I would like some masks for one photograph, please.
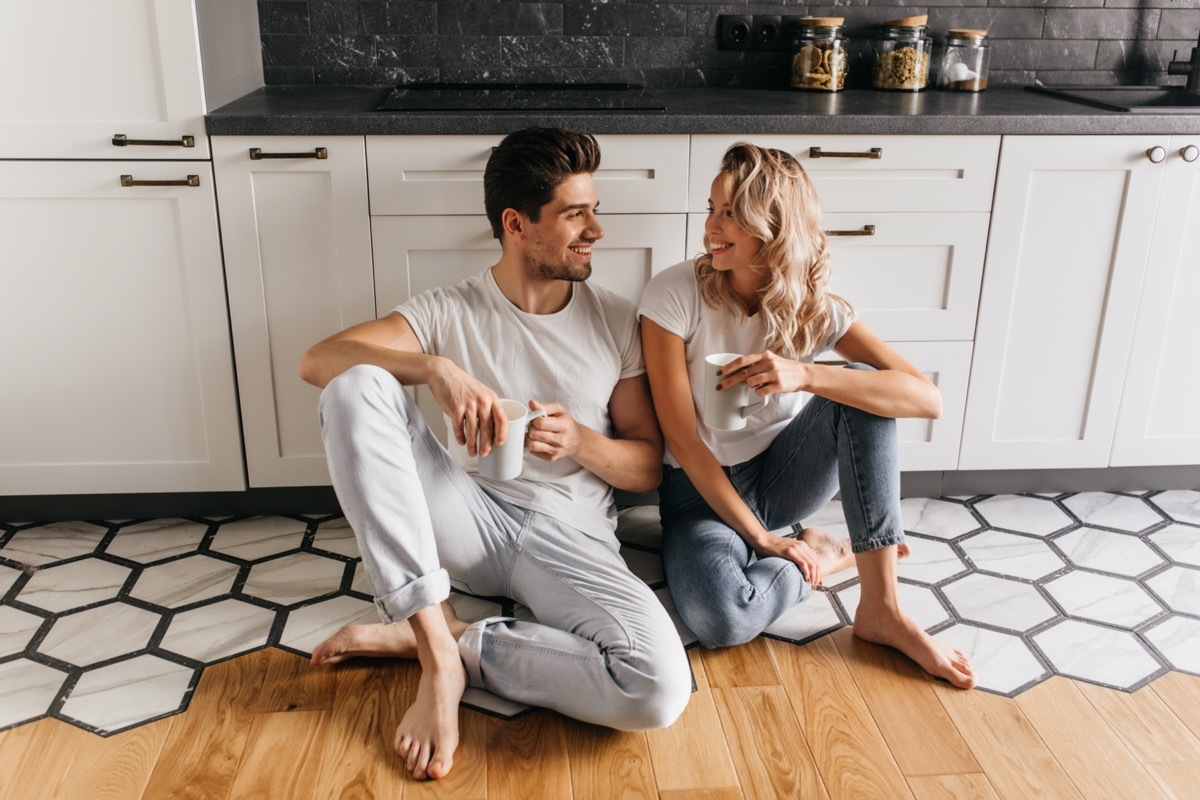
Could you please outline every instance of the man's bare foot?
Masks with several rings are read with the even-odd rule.
[[[419,779],[439,779],[449,773],[453,764],[453,757],[459,742],[458,712],[460,702],[467,684],[467,677],[457,647],[436,658],[422,661],[422,671],[415,700],[406,712],[396,732],[394,748],[413,777]]]
[[[410,624],[407,620],[387,624],[347,625],[321,644],[312,652],[311,663],[318,665],[332,665],[353,657],[389,657],[411,659],[417,658],[416,640]],[[442,610],[452,634],[456,640],[468,626],[458,619],[450,603],[444,600]]]
[[[902,652],[930,674],[948,681],[956,687],[968,689],[975,687],[975,677],[968,657],[960,651],[942,643],[929,636],[916,622],[895,608],[865,609],[861,602],[855,616],[853,631],[856,637],[865,641],[892,647]]]
[[[855,561],[849,540],[836,536],[819,528],[804,528],[800,535],[800,539],[807,543],[816,554],[823,574],[828,575],[854,565]]]

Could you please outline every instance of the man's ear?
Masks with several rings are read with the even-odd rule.
[[[508,238],[519,238],[524,234],[528,221],[525,216],[515,209],[507,208],[502,212],[501,221],[503,231]]]

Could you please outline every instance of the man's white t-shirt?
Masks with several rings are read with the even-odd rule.
[[[578,423],[606,435],[612,435],[608,406],[617,381],[645,373],[635,308],[627,299],[587,282],[575,282],[570,300],[559,312],[543,315],[526,313],[507,300],[488,269],[451,287],[430,289],[395,308],[408,320],[426,354],[446,357],[499,395],[528,405],[529,400],[562,405]],[[517,506],[544,513],[590,534],[607,538],[616,528],[616,513],[610,485],[568,457],[551,463],[526,452],[522,476],[511,481],[494,481],[478,475],[476,461],[449,435],[448,448],[457,463],[493,496]]]
[[[697,416],[697,432],[722,466],[731,466],[745,462],[765,451],[811,396],[804,392],[772,394],[766,406],[749,417],[745,429],[730,431],[713,429],[704,424],[701,415],[704,394],[705,356],[718,353],[750,354],[766,349],[766,328],[761,315],[738,318],[727,311],[709,306],[700,296],[693,261],[689,260],[675,265],[654,276],[645,288],[637,314],[649,318],[665,330],[684,339],[688,372]],[[832,300],[827,304],[833,320],[830,335],[813,350],[794,359],[807,363],[832,348],[846,333],[854,319],[852,312]],[[664,460],[677,468],[678,463],[668,450]]]

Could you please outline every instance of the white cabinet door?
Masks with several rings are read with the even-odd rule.
[[[0,492],[7,495],[241,490],[245,488],[211,172],[207,162],[74,163],[0,161],[0,293],[7,299],[0,320],[0,372],[5,386],[0,394]],[[122,173],[138,181],[192,180],[193,186],[122,186]]]
[[[1200,148],[1200,136],[1173,136],[1170,142],[1157,218],[1126,377],[1111,461],[1112,466],[1200,464],[1200,265]]]
[[[377,316],[384,316],[410,297],[435,287],[451,285],[491,266],[499,260],[501,251],[484,216],[460,217],[372,216],[374,261],[376,266]],[[686,215],[640,215],[606,214],[599,217],[606,235],[594,248],[592,282],[638,303],[644,284],[657,272],[683,259]],[[433,431],[444,440],[445,433],[440,409],[425,389],[419,387],[415,395]]]
[[[362,137],[213,137],[213,147],[244,432],[249,479],[251,487],[328,485],[329,479],[317,417],[318,389],[300,380],[297,369],[304,350],[324,337],[375,316],[364,141]]]
[[[939,388],[943,398],[943,414],[938,420],[914,419],[897,420],[901,471],[954,470],[957,466],[966,400],[972,348],[972,342],[889,342],[895,349],[918,368],[932,382]]]
[[[193,4],[188,0],[56,0],[52,2],[2,1],[3,21],[0,31],[0,158],[135,159],[207,159],[209,154],[203,119],[205,113],[198,32]],[[127,146],[113,145],[117,136],[126,136]],[[143,140],[165,144],[132,144]]]
[[[1164,167],[1149,161],[1148,149],[1167,145],[1167,137],[1130,136],[1012,137],[1003,142],[980,306],[960,463],[960,469],[1074,468],[1107,467]]]
[[[483,136],[430,136],[367,136],[370,171],[371,213],[377,215],[484,214],[483,172],[492,150],[503,137]],[[688,181],[688,136],[601,135],[596,137],[601,150],[601,167],[593,175],[602,213],[672,213],[685,211]]]

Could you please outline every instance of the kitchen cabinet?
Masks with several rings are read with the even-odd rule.
[[[7,495],[236,490],[245,489],[211,169],[206,162],[100,162],[0,161],[0,246],[6,304],[0,322],[4,414],[0,416],[0,491]],[[124,185],[142,181],[178,182],[183,185]]]
[[[1164,258],[1179,248],[1179,214],[1167,214],[1156,232],[1166,162],[1154,163],[1149,154],[1170,144],[1167,136],[1005,136],[1000,160],[969,387],[959,467],[963,469],[1043,469],[1108,467],[1152,237],[1162,233]],[[1141,357],[1159,364],[1157,322],[1147,318],[1142,330]],[[1146,315],[1165,312],[1159,283],[1170,278],[1156,274]],[[1195,322],[1175,322],[1175,332],[1195,331]],[[1129,415],[1136,415],[1138,389],[1129,394]],[[1168,398],[1141,395],[1142,406]],[[1177,187],[1172,194],[1177,199],[1187,191]],[[1159,388],[1169,391],[1170,378]]]
[[[299,379],[298,368],[303,352],[317,341],[344,328],[372,318],[375,308],[364,138],[360,136],[274,137],[213,137],[212,150],[222,222],[223,244],[249,485],[253,487],[328,485],[329,478],[317,415],[318,389]]]
[[[832,256],[831,290],[847,299],[866,323],[928,376],[942,391],[944,410],[939,420],[899,420],[901,470],[953,470],[957,464],[981,280],[988,233],[994,175],[1001,140],[994,136],[917,137],[907,136],[704,136],[693,136],[689,201],[689,253],[701,252],[705,210],[711,183],[725,149],[739,139],[791,152],[802,164],[821,200],[823,225]]]
[[[1128,362],[1110,461],[1111,466],[1200,464],[1200,359],[1196,350],[1200,337],[1200,198],[1200,136],[1173,136],[1166,145],[1162,186]]]
[[[205,112],[263,84],[256,6],[231,2],[196,3],[180,0],[58,0],[48,3],[2,0],[3,22],[0,30],[0,140],[0,159],[208,159],[209,152],[203,117]]]

